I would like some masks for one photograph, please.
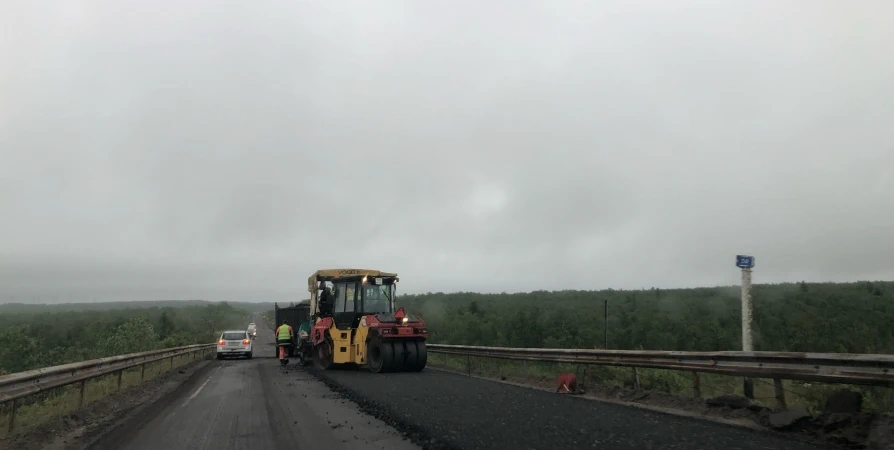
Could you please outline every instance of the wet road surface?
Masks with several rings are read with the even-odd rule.
[[[360,413],[355,405],[334,394],[319,381],[305,371],[284,371],[274,357],[272,330],[259,329],[252,360],[237,359],[212,362],[189,389],[174,398],[160,400],[168,403],[152,415],[141,420],[116,441],[101,442],[97,448],[113,448],[123,450],[208,450],[337,449],[383,449],[406,450],[419,448],[400,436],[394,429],[371,417]]]

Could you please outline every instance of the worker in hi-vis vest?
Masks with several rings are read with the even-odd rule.
[[[287,362],[287,346],[292,345],[292,340],[294,336],[294,329],[284,320],[281,326],[276,329],[276,337],[279,350],[279,359],[283,362]]]

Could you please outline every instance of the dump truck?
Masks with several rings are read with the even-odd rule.
[[[292,340],[292,345],[287,352],[289,357],[297,357],[303,365],[311,362],[312,350],[309,340],[309,335],[312,324],[312,319],[310,313],[310,300],[304,300],[294,304],[284,307],[279,307],[277,303],[274,303],[274,329],[282,324],[284,320],[295,330],[295,334]]]
[[[325,370],[338,366],[352,365],[365,367],[375,373],[388,372],[422,371],[427,363],[426,339],[428,332],[421,317],[409,314],[401,307],[395,309],[395,300],[399,279],[397,274],[369,269],[327,269],[314,272],[308,279],[308,286],[313,324],[310,335],[314,363],[318,367]]]

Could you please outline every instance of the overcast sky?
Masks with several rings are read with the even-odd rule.
[[[676,287],[737,284],[736,253],[756,255],[755,282],[894,279],[894,5],[891,1],[585,1],[461,0],[247,2],[231,0],[168,2],[107,0],[42,2],[1,0],[0,13],[0,302],[191,298],[287,301],[304,295],[307,276],[316,268],[367,267],[400,272],[403,292]]]

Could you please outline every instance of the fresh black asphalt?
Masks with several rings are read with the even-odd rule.
[[[788,450],[815,450],[820,447],[776,436],[702,420],[659,413],[627,406],[596,401],[521,387],[429,369],[420,373],[400,373],[374,374],[363,371],[314,371],[331,387],[362,405],[363,409],[410,435],[425,448],[440,449],[488,450],[555,449],[606,449],[749,450],[781,449]]]

